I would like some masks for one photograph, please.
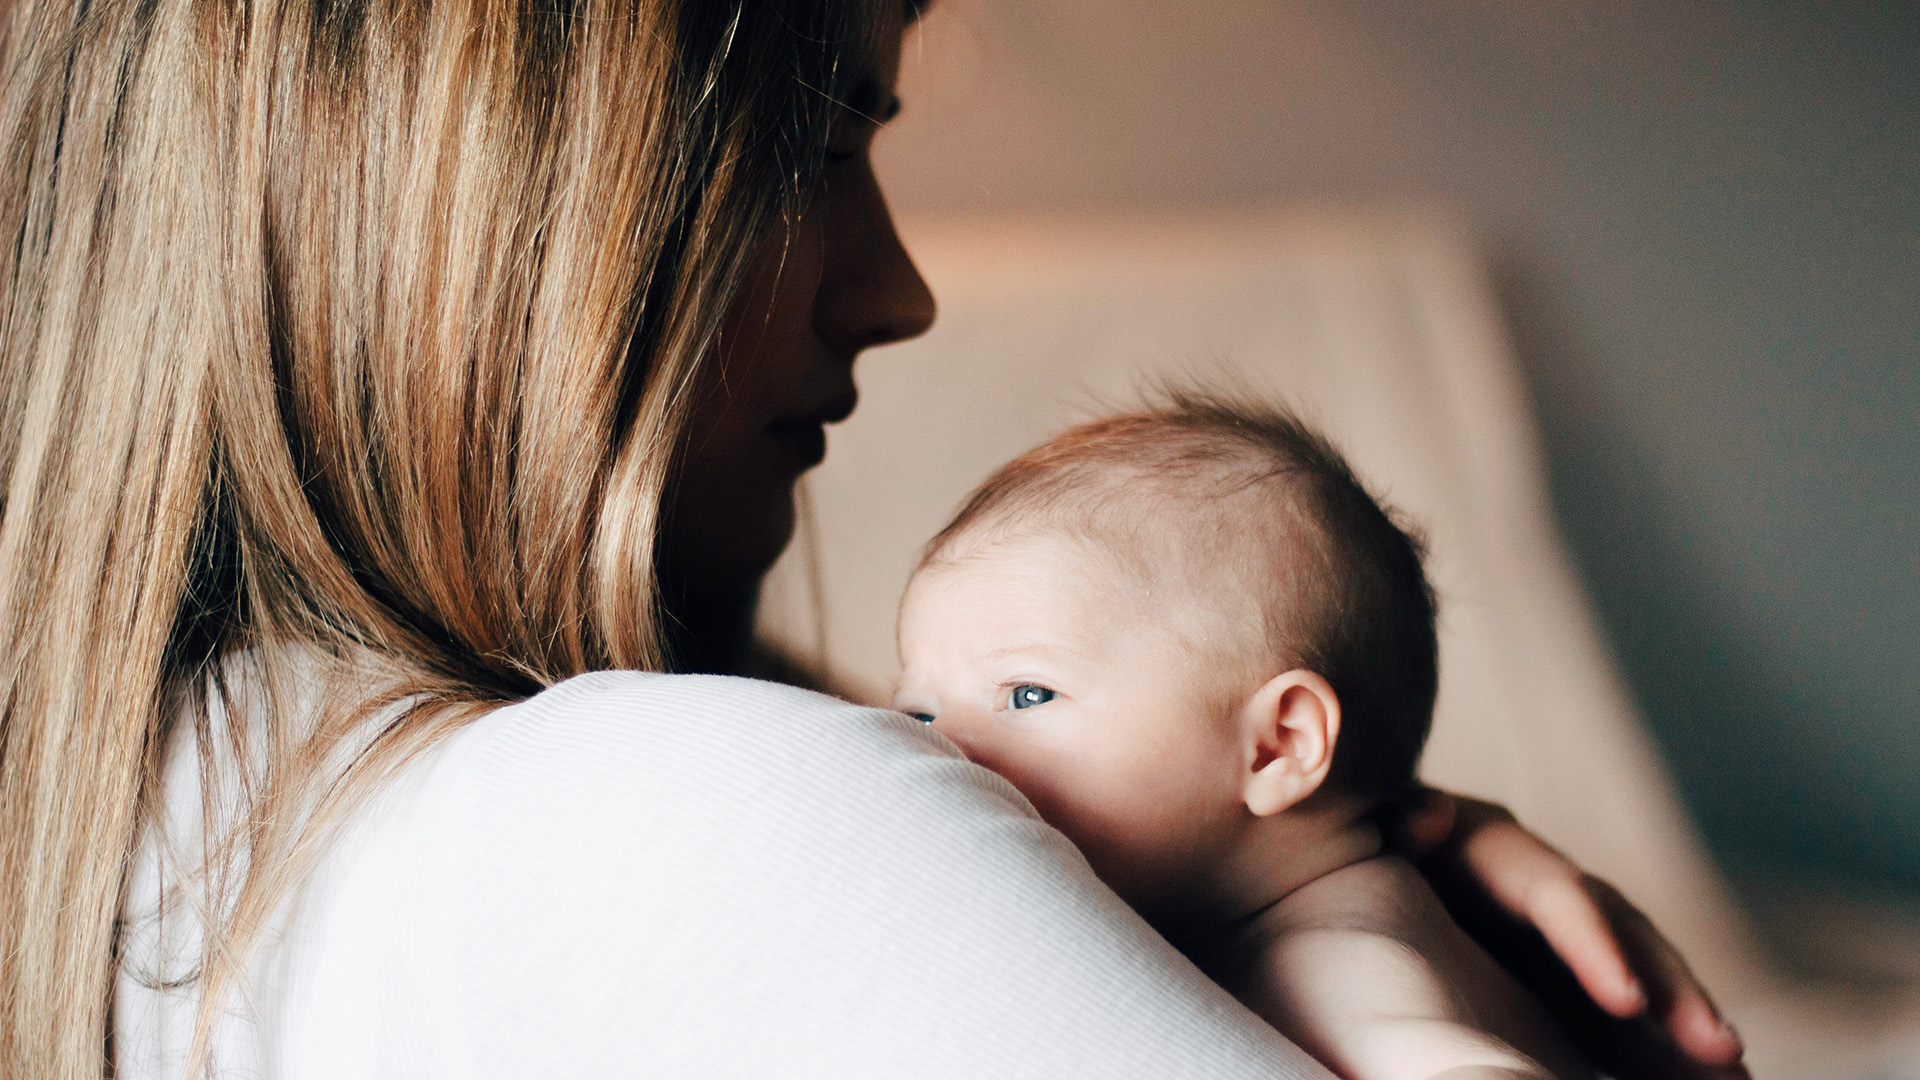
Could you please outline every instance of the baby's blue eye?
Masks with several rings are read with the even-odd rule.
[[[1044,687],[1030,684],[1023,684],[1013,688],[1009,700],[1009,707],[1016,710],[1031,708],[1049,702],[1058,696],[1055,692]]]
[[[908,711],[906,714],[926,724],[932,724],[935,720],[935,715],[924,712]]]

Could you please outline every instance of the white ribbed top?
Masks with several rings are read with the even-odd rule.
[[[219,1072],[258,1078],[598,1076],[807,1077],[1325,1077],[1329,1075],[1198,973],[1095,879],[1073,846],[1039,820],[1015,790],[912,719],[772,684],[730,678],[607,673],[579,677],[476,722],[414,763],[360,811],[296,891],[216,1032]],[[193,987],[159,990],[140,981],[193,940],[177,917],[160,933],[130,934],[117,1005],[116,1052],[122,1078],[178,1076],[197,1003]],[[128,897],[130,926],[155,904],[162,877],[148,851],[137,862]],[[168,776],[168,807],[198,814],[198,770],[178,761]]]

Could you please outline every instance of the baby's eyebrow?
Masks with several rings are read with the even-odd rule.
[[[1082,650],[1062,642],[1036,641],[994,648],[984,654],[987,659],[1004,659],[1010,656],[1037,653],[1059,653],[1076,656],[1083,655]]]

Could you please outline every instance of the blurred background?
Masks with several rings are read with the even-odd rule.
[[[1835,892],[1902,909],[1920,901],[1920,329],[1920,7],[1912,3],[1664,2],[1657,0],[941,0],[907,42],[902,87],[908,110],[878,145],[882,177],[911,247],[917,220],[1060,212],[1149,217],[1165,211],[1308,203],[1436,209],[1469,222],[1487,251],[1498,300],[1542,428],[1553,508],[1630,690],[1717,860],[1795,920]]]

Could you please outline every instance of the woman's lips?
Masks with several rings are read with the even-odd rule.
[[[768,433],[806,470],[818,465],[824,458],[826,450],[825,425],[841,422],[851,414],[857,403],[857,394],[850,391],[836,397],[817,408],[804,413],[777,419],[768,426]]]
[[[767,430],[778,444],[805,469],[818,465],[824,458],[826,450],[826,436],[821,422],[807,419],[780,420],[770,425]]]

